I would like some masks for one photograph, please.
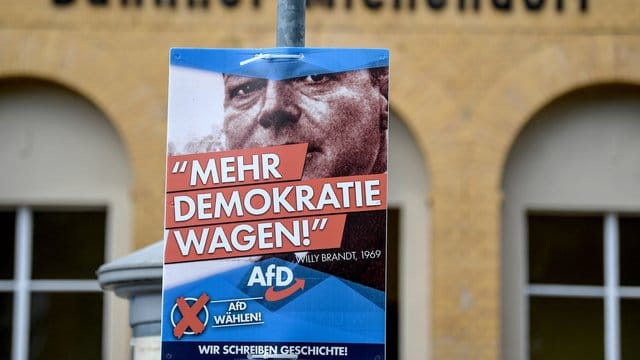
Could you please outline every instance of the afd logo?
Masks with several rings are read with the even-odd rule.
[[[274,264],[269,264],[264,271],[261,266],[254,266],[246,286],[250,287],[255,286],[268,287],[264,296],[265,300],[273,302],[282,300],[294,294],[298,291],[303,291],[305,284],[304,279],[295,278],[292,270],[285,266],[278,266]]]

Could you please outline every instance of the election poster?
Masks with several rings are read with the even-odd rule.
[[[263,49],[211,49],[175,48],[170,54],[162,324],[162,359],[385,359],[385,256],[386,246],[389,53],[384,49],[279,48]]]

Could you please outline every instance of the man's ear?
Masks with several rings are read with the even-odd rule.
[[[387,67],[382,68],[376,68],[371,71],[373,78],[374,82],[380,93],[380,130],[387,130],[388,128],[389,109],[388,100],[389,78],[389,72]]]
[[[378,81],[379,85],[380,91],[385,98],[388,99],[389,83],[389,75],[388,68],[383,68],[385,69],[380,72]]]
[[[381,93],[380,100],[380,129],[383,131],[388,129],[389,115],[389,107],[387,97],[383,97]]]
[[[378,68],[370,69],[372,80],[375,85],[383,96],[388,99],[389,75],[388,68],[384,67],[385,68]]]
[[[371,81],[373,85],[379,92],[378,99],[380,115],[380,130],[383,131],[389,128],[389,67],[383,67],[379,68],[368,69],[371,76]]]

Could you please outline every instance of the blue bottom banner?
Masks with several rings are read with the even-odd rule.
[[[335,343],[280,343],[232,342],[190,342],[164,341],[162,345],[163,359],[172,360],[212,359],[229,360],[262,359],[287,359],[310,360],[328,360],[333,359],[350,360],[354,359],[363,360],[384,360],[384,344],[357,344]]]

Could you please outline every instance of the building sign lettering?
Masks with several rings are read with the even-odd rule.
[[[341,9],[350,10],[358,3],[371,11],[378,11],[383,9],[404,10],[414,11],[421,9],[440,11],[453,6],[460,12],[465,12],[469,11],[478,12],[484,9],[491,9],[504,12],[512,11],[515,7],[522,7],[529,12],[538,12],[552,6],[556,12],[560,13],[570,6],[576,6],[580,12],[587,12],[589,7],[588,0],[307,0],[307,5],[310,11],[314,8]],[[189,8],[197,8],[206,9],[215,4],[225,8],[235,8],[244,2],[248,3],[255,9],[260,9],[263,0],[146,0],[147,3],[152,3],[159,8],[164,7],[175,8],[179,6],[185,6]],[[85,1],[92,6],[101,7],[113,3],[120,4],[121,7],[130,8],[142,7],[145,0],[52,0],[54,5],[61,7],[68,7],[78,2]]]

